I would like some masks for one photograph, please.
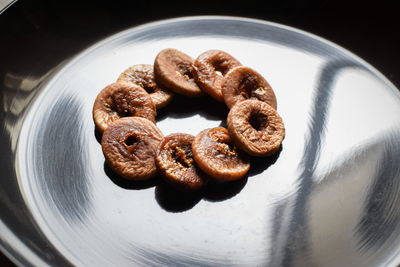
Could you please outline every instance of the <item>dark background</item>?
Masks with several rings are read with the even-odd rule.
[[[399,49],[400,45],[399,14],[400,9],[388,1],[360,2],[356,1],[308,0],[254,1],[250,0],[238,1],[169,1],[159,2],[150,0],[112,1],[105,2],[99,1],[25,1],[19,0],[0,16],[0,83],[4,80],[5,73],[10,72],[23,76],[29,73],[40,76],[65,59],[66,54],[71,56],[109,34],[143,23],[166,18],[195,15],[224,15],[256,18],[289,25],[315,34],[334,42],[359,56],[374,66],[398,87],[400,87]],[[0,252],[0,266],[12,265]],[[30,67],[27,71],[27,61]]]

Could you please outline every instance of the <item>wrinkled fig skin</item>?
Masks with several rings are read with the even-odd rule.
[[[162,132],[158,129],[154,123],[144,118],[138,117],[126,117],[118,120],[112,124],[105,130],[101,141],[103,153],[110,168],[123,178],[131,180],[145,180],[154,176],[157,172],[157,168],[155,163],[155,159],[159,144],[163,138]]]
[[[267,156],[273,154],[278,151],[285,136],[285,130],[283,122],[276,110],[264,102],[256,100],[247,100],[236,103],[228,114],[227,123],[230,136],[236,145],[241,149],[250,155],[255,156]]]
[[[163,176],[167,182],[180,191],[189,192],[198,190],[205,186],[207,182],[207,178],[195,164],[192,153],[192,143],[194,139],[194,136],[187,134],[172,134],[164,138],[160,145],[156,160],[156,163],[159,171]]]
[[[197,83],[202,90],[211,96],[218,101],[225,102],[222,94],[221,87],[225,75],[233,68],[242,65],[239,61],[229,54],[225,52],[218,50],[209,50],[198,56],[199,57],[195,60],[194,65],[196,69],[196,74],[195,78]]]
[[[174,93],[165,87],[161,85],[156,83],[154,76],[153,66],[151,65],[139,64],[141,65],[135,65],[130,67],[120,74],[116,82],[124,82],[133,83],[138,85],[145,89],[150,96],[157,109],[164,107],[170,103],[173,98]]]
[[[196,136],[192,146],[194,159],[199,167],[210,176],[221,182],[237,180],[243,177],[248,171],[250,167],[249,159],[243,152],[239,151],[233,143],[229,135],[228,130],[222,127],[216,127],[218,128],[207,129],[202,131]]]
[[[265,78],[258,73],[252,69],[247,67],[242,66],[238,66],[230,70],[225,76],[224,81],[222,85],[222,93],[226,104],[230,109],[237,101],[242,101],[248,99],[255,99],[259,100],[268,104],[275,109],[277,108],[277,102],[275,94],[273,90]]]
[[[93,110],[93,119],[97,129],[102,133],[111,124],[119,118],[131,116],[143,117],[152,121],[155,122],[156,113],[156,109],[148,93],[144,89],[137,85],[130,83],[113,83],[102,90],[98,95],[94,103]]]
[[[195,70],[193,66],[194,60],[189,56],[175,49],[168,48],[161,51],[156,57],[154,65],[154,73],[156,81],[162,84],[173,91],[180,94],[191,97],[198,97],[204,94],[203,93],[194,80]]]

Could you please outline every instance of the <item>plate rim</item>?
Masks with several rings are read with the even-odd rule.
[[[174,23],[183,23],[191,21],[208,21],[219,20],[227,22],[247,22],[270,27],[271,26],[300,34],[332,47],[340,51],[346,55],[359,62],[374,74],[400,99],[400,91],[390,80],[377,69],[365,60],[349,50],[327,39],[310,32],[291,26],[271,21],[247,17],[219,15],[202,15],[200,16],[187,16],[156,20],[141,24],[132,26],[103,37],[100,41],[96,41],[83,49],[54,68],[54,72],[46,78],[45,87],[47,82],[58,76],[60,70],[67,67],[80,59],[82,56],[87,55],[88,51],[93,50],[112,40],[124,37],[125,35],[135,33],[144,30],[162,25]],[[22,240],[4,224],[0,222],[0,227],[2,230],[0,236],[0,251],[13,262],[18,265],[24,264],[19,258],[21,258],[32,264],[39,262],[46,264],[41,257],[37,256],[25,243],[14,244],[16,238],[18,242]],[[400,262],[400,247],[392,253],[394,254],[385,260],[385,265],[395,264]],[[28,104],[30,107],[43,92],[39,90]],[[31,111],[29,107],[22,117],[21,126],[25,123],[26,115]],[[27,254],[22,254],[24,250],[30,252],[31,256],[35,256],[36,260],[25,255]],[[30,216],[36,220],[32,213],[31,209],[27,204],[27,211],[31,213]],[[17,146],[18,148],[21,130],[17,135]],[[16,177],[19,176],[17,166],[15,166]],[[20,188],[20,179],[18,179],[18,185]],[[44,233],[42,234],[47,238]],[[26,199],[23,195],[25,201]]]

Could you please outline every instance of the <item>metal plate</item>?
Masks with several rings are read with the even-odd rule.
[[[296,29],[261,21],[226,17],[194,17],[162,21],[137,27],[112,36],[87,49],[43,80],[37,87],[33,98],[25,98],[21,123],[11,124],[13,155],[14,166],[8,166],[7,171],[15,173],[18,183],[16,192],[24,204],[23,215],[29,214],[32,236],[19,234],[15,231],[2,232],[3,247],[19,263],[100,266],[154,265],[199,266],[390,266],[399,262],[400,176],[400,93],[383,76],[365,62],[336,45]],[[91,116],[92,104],[98,92],[105,86],[113,82],[121,71],[133,64],[152,64],[157,52],[166,47],[176,48],[194,57],[208,49],[220,49],[232,54],[244,65],[252,67],[266,77],[274,89],[278,100],[278,110],[285,122],[287,135],[280,153],[273,157],[253,160],[248,178],[223,186],[213,186],[201,193],[189,196],[178,194],[167,187],[158,179],[147,183],[129,183],[116,176],[106,167]],[[227,109],[208,97],[199,100],[178,98],[170,106],[159,112],[157,124],[165,135],[175,132],[196,134],[203,129],[225,124]]]

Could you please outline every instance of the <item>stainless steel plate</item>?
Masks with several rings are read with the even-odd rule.
[[[9,179],[7,188],[0,189],[15,194],[15,203],[1,203],[15,208],[10,216],[27,218],[24,227],[12,227],[10,217],[2,216],[1,237],[3,249],[20,264],[50,265],[123,266],[131,265],[218,266],[393,266],[399,263],[400,205],[400,95],[397,89],[372,67],[344,49],[310,34],[280,25],[254,20],[225,17],[191,17],[157,22],[130,29],[112,36],[87,49],[41,81],[35,88],[34,94],[20,95],[4,113],[4,128],[10,135],[10,155],[5,155],[4,179]],[[253,165],[247,179],[224,186],[212,186],[200,194],[186,196],[172,191],[158,179],[142,184],[125,182],[110,172],[105,163],[91,117],[92,104],[98,92],[117,78],[118,74],[130,65],[143,63],[152,64],[157,52],[166,47],[173,47],[195,57],[207,49],[220,49],[231,53],[245,65],[252,67],[266,77],[276,92],[279,112],[284,119],[287,135],[280,153],[270,158],[253,160]],[[175,132],[196,134],[203,129],[224,124],[227,111],[222,105],[208,98],[197,100],[178,98],[168,107],[159,112],[157,124],[165,135]],[[19,118],[10,119],[16,112]]]

